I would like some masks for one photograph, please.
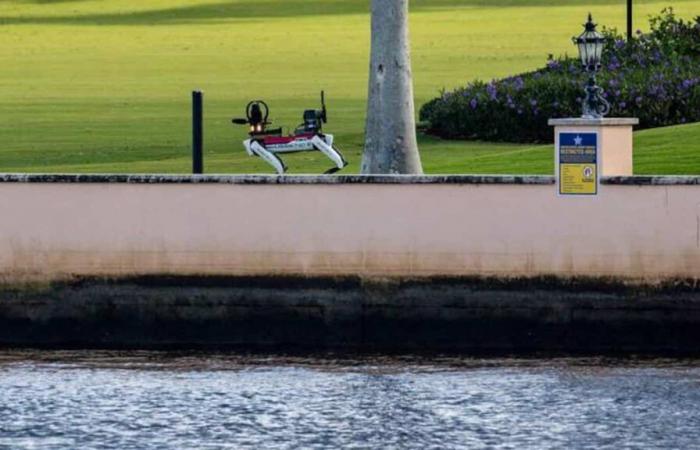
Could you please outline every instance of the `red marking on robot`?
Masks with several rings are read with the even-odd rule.
[[[264,145],[274,145],[287,144],[292,142],[296,140],[312,139],[314,135],[313,133],[304,133],[306,134],[301,134],[293,136],[284,136],[280,137],[274,136],[268,136],[264,137],[263,141]]]

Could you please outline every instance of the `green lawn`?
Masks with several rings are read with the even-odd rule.
[[[247,157],[240,144],[246,130],[230,125],[229,118],[240,115],[243,106],[250,98],[263,98],[269,101],[276,124],[296,126],[304,108],[317,106],[318,90],[325,88],[330,108],[329,131],[334,133],[351,164],[346,173],[358,171],[363,139],[369,41],[369,0],[0,0],[0,172],[187,172],[190,168],[190,91],[196,87],[205,91],[206,170],[210,173],[270,172],[270,168],[258,159]],[[475,78],[489,79],[541,66],[549,53],[575,52],[570,37],[579,33],[587,12],[591,10],[599,23],[624,28],[625,0],[412,0],[412,36],[416,105],[435,97],[441,88],[451,88]],[[427,173],[552,173],[552,147],[441,141],[420,137],[421,152]],[[700,173],[700,125],[646,131],[636,134],[636,169],[638,173]],[[639,24],[671,3],[682,17],[700,15],[700,0],[637,1],[636,19]],[[306,153],[288,158],[291,172],[320,172],[330,165],[320,154]]]

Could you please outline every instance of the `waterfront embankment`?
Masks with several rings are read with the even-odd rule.
[[[697,353],[700,345],[700,177],[604,177],[598,197],[572,198],[557,196],[553,177],[480,176],[410,177],[71,175],[9,175],[0,176],[0,346],[159,348],[217,347],[401,351],[643,353]]]
[[[101,279],[79,280],[41,285],[0,288],[0,345],[6,347],[179,349],[196,348],[278,351],[306,351],[415,352],[436,351],[487,354],[528,354],[542,352],[557,354],[698,354],[700,349],[700,286],[689,280],[650,286],[626,284],[604,279],[478,279],[458,278],[400,279],[265,277],[146,277],[116,280]]]

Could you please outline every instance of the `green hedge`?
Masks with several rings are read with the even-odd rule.
[[[615,29],[604,29],[603,33],[608,37],[599,83],[612,107],[609,117],[638,117],[642,128],[649,128],[700,121],[700,16],[693,21],[685,21],[676,17],[670,7],[650,20],[651,32],[644,34],[637,31],[637,37],[629,44]],[[420,118],[425,124],[426,132],[448,139],[472,139],[513,142],[551,142],[553,130],[546,124],[549,118],[580,117],[585,77],[578,58],[550,56],[546,66],[536,71],[489,82],[476,81],[432,100],[421,108]]]

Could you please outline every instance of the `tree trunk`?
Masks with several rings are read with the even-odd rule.
[[[408,0],[372,0],[371,13],[372,20],[371,31],[371,54],[365,146],[361,170],[362,174],[423,174],[416,138],[415,119],[408,25]]]

